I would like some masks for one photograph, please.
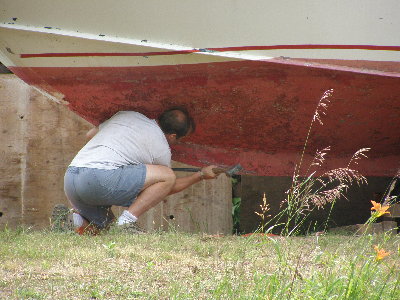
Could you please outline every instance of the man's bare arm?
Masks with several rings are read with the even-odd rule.
[[[92,138],[98,133],[99,129],[98,127],[93,127],[95,128],[90,129],[86,134],[87,139],[91,139]]]
[[[211,170],[217,166],[212,165],[201,169],[203,170],[201,171],[184,177],[178,178],[177,178],[174,186],[170,192],[169,195],[177,193],[185,189],[194,184],[203,180],[203,179],[207,180],[210,179],[214,179],[220,174],[216,174]]]

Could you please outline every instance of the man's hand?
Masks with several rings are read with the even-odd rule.
[[[218,167],[214,165],[209,165],[211,166],[203,167],[201,170],[201,171],[203,175],[203,179],[214,179],[219,176],[220,173],[217,174],[213,172],[213,169]]]

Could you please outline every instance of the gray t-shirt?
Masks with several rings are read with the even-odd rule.
[[[153,164],[158,165],[171,166],[171,151],[167,139],[155,120],[150,119],[139,113],[131,111],[122,111],[117,113],[99,126],[99,131],[78,153],[69,166],[105,169],[115,169],[124,165],[145,164]]]

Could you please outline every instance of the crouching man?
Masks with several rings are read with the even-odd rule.
[[[200,172],[181,178],[177,179],[171,167],[171,153],[170,146],[195,130],[195,123],[186,110],[182,108],[172,108],[162,113],[157,120],[152,120],[137,112],[131,111],[122,111],[117,113],[112,117],[88,132],[89,141],[77,154],[66,171],[64,182],[64,188],[67,197],[74,209],[72,220],[76,232],[80,234],[87,233],[97,234],[101,230],[107,228],[116,220],[111,210],[112,205],[127,207],[115,222],[120,226],[133,225],[142,214],[163,200],[166,196],[179,192],[204,179],[213,179],[219,176],[211,170],[216,166],[209,166],[202,168]]]

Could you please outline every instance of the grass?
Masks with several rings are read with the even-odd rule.
[[[73,234],[20,230],[0,230],[0,299],[7,299],[400,299],[400,273],[399,258],[400,236],[378,235],[357,237],[340,235],[289,237],[270,237],[254,235],[250,237],[230,236],[221,237],[170,232],[161,232],[138,235],[116,232],[110,232],[97,237],[79,236]],[[379,261],[376,260],[375,244],[392,254]]]

